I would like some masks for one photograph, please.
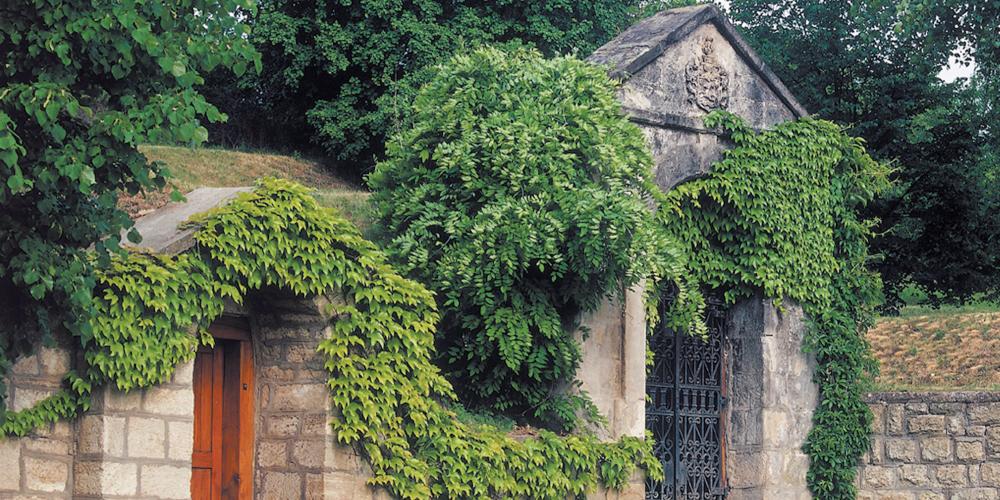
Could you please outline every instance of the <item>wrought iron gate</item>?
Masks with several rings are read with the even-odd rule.
[[[683,499],[687,500],[720,499],[725,498],[724,461],[724,431],[723,412],[726,402],[724,389],[725,363],[723,351],[724,317],[721,305],[716,301],[709,301],[708,322],[709,335],[707,341],[662,327],[648,341],[654,356],[654,367],[647,380],[646,388],[649,401],[646,412],[646,424],[655,439],[654,452],[663,465],[665,477],[662,482],[646,481],[646,498],[660,500]]]

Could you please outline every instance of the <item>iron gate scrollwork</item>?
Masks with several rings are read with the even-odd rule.
[[[646,498],[660,500],[684,499],[688,500],[721,499],[725,497],[723,446],[724,439],[723,412],[725,407],[723,338],[725,329],[724,314],[720,300],[709,300],[707,319],[709,332],[707,340],[661,327],[649,338],[649,345],[654,355],[654,366],[647,379],[646,389],[649,400],[646,411],[646,424],[655,439],[654,452],[663,465],[665,477],[661,482],[646,480]]]

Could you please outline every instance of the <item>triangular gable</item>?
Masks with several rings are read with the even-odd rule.
[[[677,87],[671,90],[673,96],[664,94],[664,98],[676,97],[691,101],[704,101],[710,108],[713,100],[738,104],[742,97],[748,106],[758,103],[781,105],[791,119],[806,116],[807,111],[737,32],[735,28],[713,4],[667,10],[640,21],[594,52],[587,60],[595,63],[609,65],[611,76],[627,81],[644,77],[647,82],[632,82],[634,86],[656,87],[663,91],[667,90],[662,84],[676,83]],[[640,119],[648,114],[673,116],[645,116],[646,120],[674,121],[685,116],[703,114],[696,110],[686,111],[676,106],[659,109],[655,106],[643,106],[626,98],[623,103],[629,112]],[[745,96],[690,95],[690,90],[683,88],[702,85],[708,91],[717,83],[712,81],[712,69],[721,71],[728,81],[721,82],[724,87],[727,82],[729,91],[737,92],[741,85],[748,87]],[[755,126],[773,125],[775,123],[756,123],[755,116],[744,116]],[[673,125],[686,126],[696,125],[682,119]],[[707,74],[707,83],[696,81]],[[699,65],[697,59],[706,58],[705,64]],[[739,109],[731,109],[735,114],[743,115]],[[774,116],[785,114],[774,111]],[[654,68],[662,64],[665,68]]]
[[[703,117],[712,110],[723,109],[741,117],[754,129],[769,129],[780,123],[802,117],[809,114],[783,84],[741,37],[715,6],[704,5],[663,11],[639,22],[593,53],[587,61],[608,66],[611,77],[624,80],[617,94],[623,110],[644,131],[655,162],[654,176],[661,189],[667,190],[682,182],[705,175],[720,158],[727,145],[719,130],[706,128]]]

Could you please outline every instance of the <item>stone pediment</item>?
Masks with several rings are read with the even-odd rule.
[[[607,66],[611,76],[623,81],[617,95],[624,110],[646,135],[655,161],[654,174],[661,189],[667,190],[682,182],[704,175],[721,156],[727,144],[717,131],[704,126],[703,117],[714,109],[724,109],[741,117],[754,129],[765,129],[809,114],[804,108],[736,31],[734,27],[714,5],[703,5],[663,11],[637,23],[597,50],[588,58],[590,62]]]
[[[808,115],[807,111],[737,32],[735,28],[714,5],[703,5],[663,11],[637,23],[597,50],[587,59],[591,62],[608,65],[612,76],[624,81],[620,95],[623,106],[634,120],[663,126],[702,129],[700,117],[714,109],[726,109],[745,118],[754,128],[766,128],[787,120]]]

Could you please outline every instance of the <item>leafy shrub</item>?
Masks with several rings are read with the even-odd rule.
[[[642,133],[623,116],[604,70],[567,56],[546,60],[536,51],[486,48],[452,58],[420,92],[413,106],[413,126],[394,137],[387,146],[388,158],[368,177],[391,253],[405,272],[434,289],[443,316],[438,334],[438,360],[466,403],[522,419],[571,427],[580,409],[593,410],[587,397],[564,390],[574,379],[581,352],[571,333],[580,312],[594,309],[605,296],[617,294],[649,275],[662,242],[644,198],[650,197],[650,158]]]

